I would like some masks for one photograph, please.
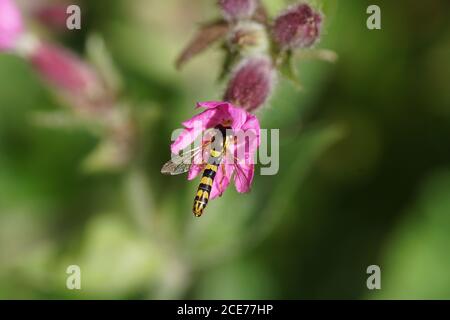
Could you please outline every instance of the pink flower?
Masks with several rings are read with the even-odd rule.
[[[78,56],[64,48],[46,43],[41,43],[29,53],[28,59],[39,74],[43,78],[52,85],[74,105],[81,107],[100,110],[107,106],[110,102],[111,97],[109,95],[102,80],[93,67],[86,63]]]
[[[33,13],[36,18],[44,25],[54,30],[63,31],[67,30],[66,22],[68,17],[67,11],[68,3],[59,3],[55,4],[49,3],[51,4],[43,4],[39,6],[35,9]]]
[[[18,8],[13,0],[0,0],[0,51],[10,50],[14,48],[18,39],[23,33],[23,22],[21,14]]]
[[[205,133],[209,129],[213,129],[219,126],[228,128],[226,133],[227,137],[234,137],[229,141],[233,141],[226,147],[226,153],[223,157],[221,164],[216,174],[209,199],[214,199],[222,194],[233,180],[236,188],[239,193],[244,193],[249,191],[254,177],[254,156],[260,143],[260,127],[258,119],[253,115],[240,108],[237,108],[230,103],[226,102],[202,102],[197,104],[197,108],[206,108],[206,110],[183,123],[185,129],[171,146],[172,153],[177,154],[184,149],[193,143],[200,135]],[[205,164],[205,159],[208,159],[209,154],[204,154],[199,156],[189,170],[188,179],[192,180],[200,174],[204,168]],[[202,137],[203,143],[212,137],[207,135]]]

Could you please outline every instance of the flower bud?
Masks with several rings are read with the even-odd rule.
[[[321,13],[314,10],[310,5],[303,3],[290,8],[276,19],[273,28],[273,33],[275,40],[282,48],[287,49],[305,48],[310,47],[316,43],[319,39],[323,17]]]
[[[35,49],[29,53],[28,59],[39,74],[42,77],[52,85],[73,105],[79,107],[99,110],[107,106],[110,101],[110,97],[105,87],[104,83],[97,73],[91,66],[84,62],[77,56],[71,52],[63,48],[45,43],[37,45]]]
[[[228,37],[228,42],[230,49],[234,52],[238,52],[245,56],[248,55],[267,52],[269,45],[269,40],[264,26],[258,23],[249,21],[244,21],[237,24],[231,31]]]
[[[60,3],[56,4],[50,3],[52,4],[44,4],[39,6],[34,10],[33,14],[36,19],[45,26],[52,30],[61,31],[67,31],[67,12],[68,3]]]
[[[251,18],[255,12],[258,6],[258,0],[219,0],[219,5],[225,18],[230,21],[234,21]]]
[[[256,57],[248,58],[238,65],[231,78],[224,96],[224,100],[242,108],[249,112],[253,112],[263,105],[269,98],[273,89],[276,79],[276,72],[270,58],[266,56],[258,56]]]
[[[0,51],[10,50],[14,48],[19,38],[23,32],[23,22],[21,14],[18,8],[13,0],[0,0]]]

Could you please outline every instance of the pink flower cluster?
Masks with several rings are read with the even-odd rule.
[[[27,59],[37,72],[44,80],[57,89],[59,95],[61,96],[80,111],[90,113],[104,110],[111,102],[111,95],[105,87],[104,82],[93,67],[84,61],[74,53],[60,46],[43,41],[34,35],[27,32],[21,12],[14,0],[0,0],[0,52],[9,52],[19,54]],[[61,14],[60,7],[57,13]]]
[[[220,168],[215,172],[210,192],[205,196],[206,189],[199,189],[199,197],[204,197],[195,203],[206,206],[207,200],[221,195],[233,181],[238,192],[249,192],[254,176],[254,164],[253,159],[260,143],[260,123],[254,113],[267,103],[274,89],[279,70],[290,62],[285,59],[292,56],[285,53],[313,46],[320,38],[323,15],[308,4],[301,3],[289,8],[272,21],[260,0],[217,0],[218,5],[223,17],[213,24],[206,24],[185,50],[178,61],[179,66],[217,41],[222,41],[226,56],[223,73],[228,76],[228,82],[223,97],[223,101],[198,103],[198,108],[204,108],[204,111],[183,123],[184,130],[171,147],[172,153],[177,154],[192,143],[200,135],[211,129],[221,128],[230,131],[225,138],[224,148],[228,155],[220,159]],[[0,0],[0,52],[12,52],[26,58],[42,78],[51,85],[78,110],[93,116],[101,114],[114,104],[114,94],[108,87],[105,81],[92,66],[67,49],[43,41],[29,32],[24,26],[22,15],[14,0]],[[63,11],[61,6],[35,11],[37,18],[47,23],[60,25],[63,20]],[[192,180],[206,169],[212,150],[207,154],[201,153],[202,159],[192,164],[189,169],[188,179]],[[250,138],[243,141],[236,138],[241,133]],[[204,208],[198,207],[198,212],[202,212]]]
[[[16,55],[26,60],[44,82],[52,88],[55,95],[62,103],[70,108],[59,116],[74,121],[62,121],[64,126],[74,123],[81,123],[87,128],[92,128],[91,132],[95,133],[99,139],[99,144],[85,160],[82,166],[89,171],[112,171],[123,168],[131,161],[134,153],[135,125],[130,114],[123,108],[117,108],[121,105],[118,100],[116,83],[112,80],[106,78],[102,72],[72,51],[64,47],[44,40],[33,30],[25,27],[22,14],[47,26],[60,28],[66,25],[64,19],[67,19],[66,8],[61,4],[55,5],[44,3],[20,3],[24,6],[20,8],[14,0],[0,0],[0,53],[5,52]],[[44,124],[52,126],[58,126],[62,123],[51,114],[43,114]]]

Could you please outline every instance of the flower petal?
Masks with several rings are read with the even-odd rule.
[[[256,117],[252,115],[247,115],[247,120],[246,122],[239,131],[235,132],[235,140],[227,146],[227,154],[226,159],[228,163],[243,164],[249,165],[255,163],[255,157],[258,147],[260,143],[260,132],[259,123]]]
[[[212,109],[213,110],[206,110],[203,112],[199,114],[194,116],[190,119],[182,123],[184,127],[189,128],[194,128],[198,127],[198,129],[205,130],[207,127],[208,122],[209,123],[210,119],[214,117],[216,113],[216,111]]]
[[[245,131],[248,130],[254,130],[255,134],[257,138],[255,142],[254,148],[250,149],[250,152],[256,152],[257,147],[261,146],[260,145],[260,125],[258,120],[256,116],[251,114],[248,114],[246,120],[241,129]]]
[[[234,166],[232,165],[221,165],[218,170],[216,176],[214,180],[213,187],[210,196],[210,200],[214,199],[218,197],[223,196],[222,195],[228,187],[231,181],[234,170]]]
[[[198,102],[197,104],[197,108],[202,108],[211,109],[216,108],[219,106],[226,104],[228,104],[227,102],[219,101],[208,101],[204,102]]]
[[[215,122],[216,111],[212,109],[213,110],[207,110],[201,113],[182,123],[185,128],[186,128],[171,145],[171,149],[172,153],[177,154],[195,141],[200,134],[210,127],[211,122]]]
[[[236,107],[230,103],[221,101],[212,101],[208,102],[201,102],[197,103],[197,109],[202,107],[207,109],[205,112],[209,110],[216,110],[215,116],[210,118],[209,122],[206,122],[208,127],[214,127],[220,124],[231,121],[231,125],[234,130],[239,130],[246,121],[247,119],[247,113],[245,110]]]
[[[188,176],[188,180],[190,181],[194,179],[203,171],[204,167],[203,165],[199,165],[193,164],[195,165],[192,165],[189,171]]]
[[[231,122],[232,120],[232,125],[233,130],[241,130],[241,128],[244,124],[246,122],[248,113],[244,110],[240,108],[238,108],[229,103],[227,103],[228,107],[228,112]]]
[[[204,168],[209,156],[209,149],[204,147],[203,151],[196,154],[192,161],[193,161],[188,174],[188,180],[192,180],[196,178],[204,169]]]
[[[235,169],[236,173],[234,179],[235,186],[237,191],[240,193],[245,193],[250,191],[254,175],[254,164],[237,164]]]
[[[177,138],[171,145],[171,151],[173,154],[177,154],[195,141],[198,136],[201,132],[201,130],[199,130],[195,131],[194,129],[185,129]]]

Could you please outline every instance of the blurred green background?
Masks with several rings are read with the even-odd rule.
[[[169,157],[170,133],[194,113],[195,101],[220,99],[224,84],[217,81],[222,55],[213,49],[195,59],[181,72],[176,71],[172,62],[196,30],[196,24],[219,15],[213,0],[109,0],[83,1],[83,29],[54,38],[83,55],[87,37],[94,32],[102,36],[124,79],[126,99],[149,116],[142,127],[138,158],[130,168],[117,173],[85,173],[80,164],[99,141],[86,131],[45,128],[32,123],[33,113],[61,108],[51,93],[25,61],[10,55],[0,54],[0,298],[51,299],[158,299],[181,298],[218,299],[348,298],[357,299],[450,299],[450,4],[447,0],[417,1],[319,0],[328,18],[320,47],[337,51],[340,60],[334,64],[311,60],[300,60],[298,67],[304,90],[300,91],[283,79],[268,106],[258,114],[263,128],[280,128],[280,173],[275,176],[256,176],[251,194],[239,196],[233,187],[210,205],[204,217],[195,220],[190,212],[197,184],[182,177],[162,177],[160,167]],[[366,7],[377,3],[382,9],[382,30],[369,31],[366,27]],[[83,290],[66,290],[66,268],[73,264],[81,266]],[[382,268],[382,291],[368,291],[366,267],[375,264]],[[289,1],[265,0],[273,15]]]

